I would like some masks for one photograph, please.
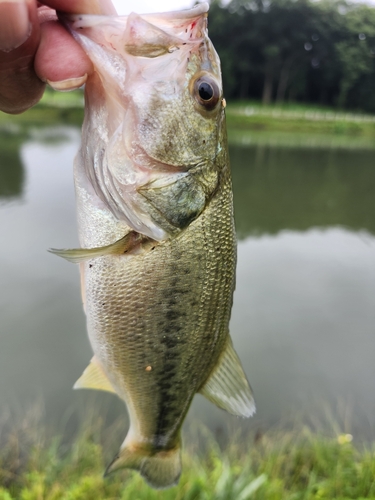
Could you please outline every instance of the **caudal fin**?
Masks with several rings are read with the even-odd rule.
[[[181,473],[181,453],[180,444],[176,448],[155,452],[153,452],[132,446],[126,446],[121,449],[119,453],[107,468],[105,475],[122,468],[128,468],[138,470],[149,486],[155,489],[162,489],[174,486],[178,483]]]

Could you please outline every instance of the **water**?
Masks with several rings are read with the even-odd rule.
[[[321,418],[327,410],[357,435],[370,436],[375,424],[375,337],[375,150],[338,146],[311,147],[274,145],[251,138],[244,146],[233,141],[231,148],[236,221],[239,239],[237,281],[231,325],[232,336],[256,395],[258,411],[256,418],[244,423],[218,410],[198,395],[190,413],[190,419],[200,419],[212,428],[239,427],[256,428],[282,422],[286,424],[298,416],[305,419]],[[82,312],[77,268],[46,252],[48,248],[77,247],[72,170],[73,158],[79,144],[79,130],[71,127],[50,127],[23,134],[2,134],[0,141],[0,211],[1,242],[0,251],[0,406],[23,411],[36,401],[44,401],[46,419],[59,422],[84,409],[89,401],[101,412],[122,413],[122,405],[113,396],[72,390],[72,386],[88,363],[92,354],[86,337],[84,316]]]

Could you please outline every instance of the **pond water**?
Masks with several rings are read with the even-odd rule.
[[[287,424],[297,418],[320,421],[328,413],[355,436],[371,436],[375,426],[375,149],[332,145],[274,144],[249,135],[247,141],[238,141],[232,133],[231,153],[238,245],[237,285],[231,323],[232,337],[256,396],[257,416],[245,422],[225,414],[197,396],[189,415],[190,420],[201,420],[212,428],[263,428],[271,424]],[[3,412],[7,408],[22,412],[36,402],[43,402],[46,420],[60,422],[85,411],[90,403],[99,413],[123,414],[122,404],[110,395],[70,389],[91,358],[80,297],[78,268],[46,252],[48,248],[77,247],[72,164],[80,139],[77,127],[56,127],[29,129],[26,134],[0,133],[0,221],[1,235],[0,258],[0,404]]]

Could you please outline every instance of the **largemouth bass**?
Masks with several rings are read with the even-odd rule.
[[[108,472],[121,468],[137,469],[152,487],[162,488],[177,484],[181,471],[181,427],[195,393],[199,392],[220,407],[235,415],[249,417],[255,410],[252,393],[230,338],[228,329],[235,281],[236,246],[222,84],[219,59],[207,35],[207,4],[203,3],[188,11],[127,17],[73,16],[62,19],[94,63],[95,71],[88,79],[85,90],[85,115],[82,133],[82,145],[74,163],[80,249],[54,252],[80,265],[83,300],[94,358],[74,387],[108,390],[115,393],[126,402],[130,418],[130,429],[118,454],[108,468]]]

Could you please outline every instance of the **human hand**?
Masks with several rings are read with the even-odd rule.
[[[14,114],[23,112],[38,102],[43,94],[46,82],[57,90],[72,90],[79,87],[85,83],[87,76],[93,69],[90,61],[82,49],[57,19],[56,11],[67,13],[117,14],[110,0],[43,0],[43,3],[32,0],[0,0],[0,110]]]

